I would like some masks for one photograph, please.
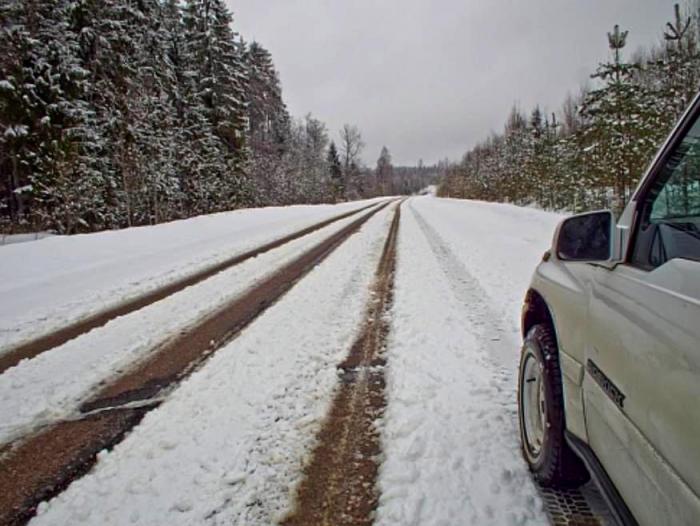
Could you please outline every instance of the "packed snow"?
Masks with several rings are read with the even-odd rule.
[[[71,415],[79,404],[88,398],[107,379],[123,371],[137,361],[143,359],[171,336],[239,296],[272,273],[355,220],[356,216],[351,216],[224,271],[196,285],[187,288],[147,307],[115,319],[106,324],[30,360],[24,361],[0,375],[0,444],[15,439],[38,427]]]
[[[337,377],[336,366],[349,351],[360,324],[391,217],[389,209],[379,213],[229,345],[217,352],[204,367],[189,378],[160,408],[148,414],[131,435],[111,452],[102,454],[94,470],[40,510],[34,524],[143,524],[147,525],[236,524],[273,524],[289,506],[290,490],[300,478],[300,470],[329,405]]]
[[[99,309],[103,309],[164,285],[197,271],[314,224],[373,202],[369,201],[333,205],[275,207],[242,210],[199,217],[152,226],[73,236],[57,236],[28,243],[0,246],[0,320],[0,352],[30,337],[35,337],[83,317]]]
[[[546,524],[546,520],[539,497],[519,453],[516,415],[515,376],[519,350],[518,315],[531,272],[547,245],[558,216],[526,209],[474,202],[440,200],[429,197],[412,199],[404,208],[399,239],[396,286],[388,351],[387,386],[388,406],[382,426],[384,458],[380,471],[379,485],[381,493],[377,525],[518,524]]]
[[[377,525],[546,524],[542,503],[520,455],[516,413],[516,374],[520,342],[519,325],[520,306],[534,267],[550,244],[552,233],[561,216],[532,209],[470,201],[440,199],[430,196],[410,198],[402,207],[386,369],[388,406],[380,425],[383,451],[379,476],[380,501],[376,519]],[[372,281],[391,222],[393,206],[376,215],[230,343],[181,384],[111,452],[102,452],[93,470],[54,499],[41,505],[34,524],[276,524],[290,509],[296,487],[338,383],[337,365],[344,359],[360,329]],[[126,316],[0,374],[0,442],[16,437],[43,423],[69,416],[98,383],[147,355],[157,342],[211,311],[351,221],[346,219],[235,267],[135,313]],[[257,222],[245,213],[239,216],[255,234],[233,221],[202,241],[210,255],[239,250],[248,243],[282,235],[281,227],[322,220],[320,215]],[[202,264],[203,257],[192,258],[193,237],[162,234],[164,246],[153,246],[153,266],[143,265],[141,275],[166,276]],[[109,244],[97,236],[79,236],[82,268],[89,268],[92,238],[96,253]],[[131,281],[130,294],[150,285],[146,279]],[[60,276],[54,261],[46,258],[47,275]],[[92,291],[126,290],[110,282]],[[239,245],[225,231],[239,231]],[[47,294],[45,312],[55,308]],[[29,265],[41,273],[42,261]],[[226,216],[210,217],[214,225]],[[47,240],[28,243],[39,248]],[[328,208],[327,217],[340,211]],[[32,282],[41,290],[43,280]]]

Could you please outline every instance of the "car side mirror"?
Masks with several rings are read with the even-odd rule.
[[[613,241],[615,224],[613,212],[606,210],[576,215],[566,219],[559,226],[555,240],[555,252],[560,260],[569,261],[594,262],[605,262],[612,259],[613,251]]]

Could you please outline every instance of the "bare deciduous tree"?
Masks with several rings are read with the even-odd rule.
[[[354,125],[345,124],[340,132],[340,148],[343,159],[343,162],[346,173],[352,164],[360,165],[359,157],[365,145],[358,127]]]

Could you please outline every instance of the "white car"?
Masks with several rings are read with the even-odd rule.
[[[582,214],[565,219],[556,230],[553,245],[535,271],[523,310],[523,345],[519,378],[519,416],[523,454],[536,480],[544,486],[576,486],[592,477],[601,489],[618,521],[624,524],[661,525],[700,525],[700,101],[697,97],[658,154],[617,222],[610,211]]]

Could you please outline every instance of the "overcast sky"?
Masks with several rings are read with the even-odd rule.
[[[270,51],[281,77],[284,97],[294,117],[310,112],[328,125],[331,138],[336,139],[343,123],[358,124],[367,145],[363,156],[366,163],[373,166],[384,143],[392,154],[395,164],[414,164],[421,158],[428,164],[446,157],[457,161],[465,151],[493,131],[500,131],[513,102],[528,111],[538,102],[550,111],[558,109],[568,90],[575,93],[600,61],[608,57],[606,33],[617,23],[630,31],[627,52],[659,42],[665,21],[671,18],[673,0],[236,0],[226,0],[234,14],[234,28],[247,40],[258,40]]]

